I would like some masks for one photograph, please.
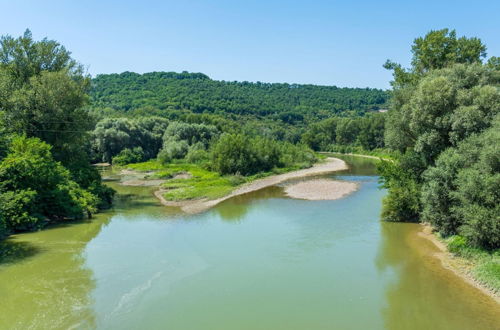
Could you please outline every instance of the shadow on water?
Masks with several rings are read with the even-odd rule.
[[[500,322],[497,303],[461,279],[451,271],[443,267],[440,260],[434,256],[438,249],[429,241],[418,235],[421,227],[417,224],[405,223],[383,223],[381,225],[381,242],[375,262],[378,271],[382,273],[388,273],[391,280],[385,286],[385,303],[381,311],[385,324],[385,328],[397,330],[402,329],[465,329],[469,330],[480,329],[497,329]]]
[[[0,242],[0,266],[5,264],[9,264],[14,263],[33,256],[40,252],[40,248],[30,243],[26,242],[18,242],[10,238]]]

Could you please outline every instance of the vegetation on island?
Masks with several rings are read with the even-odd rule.
[[[391,106],[386,118],[385,133],[385,146],[398,153],[393,162],[383,162],[380,168],[383,186],[389,190],[383,206],[383,219],[391,221],[417,221],[430,223],[449,244],[451,251],[476,261],[478,265],[475,269],[476,277],[494,289],[499,291],[500,265],[499,252],[500,240],[500,60],[493,56],[485,63],[486,47],[478,38],[457,37],[455,31],[443,30],[429,32],[425,37],[415,39],[412,49],[413,57],[411,68],[405,69],[400,65],[387,61],[386,68],[393,70],[394,76]]]

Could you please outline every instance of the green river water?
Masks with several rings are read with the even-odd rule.
[[[415,224],[382,223],[379,218],[384,191],[379,189],[372,160],[345,156],[352,168],[330,177],[360,182],[360,189],[347,197],[334,201],[306,201],[285,198],[281,187],[273,187],[231,199],[203,214],[188,216],[160,205],[152,195],[151,188],[121,186],[109,183],[119,191],[114,208],[90,220],[58,226],[34,233],[15,235],[0,245],[0,329],[286,329],[500,329],[500,310],[498,304],[444,268],[432,254],[436,250],[430,242],[418,236],[419,226]]]

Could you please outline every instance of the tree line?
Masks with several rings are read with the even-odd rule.
[[[100,174],[90,164],[87,149],[90,136],[89,132],[93,127],[93,120],[84,108],[88,104],[89,98],[90,78],[84,74],[83,67],[72,58],[70,52],[56,41],[44,39],[40,41],[34,41],[28,29],[21,37],[2,36],[0,40],[0,237],[13,232],[40,228],[52,221],[89,217],[99,209],[110,205],[113,195],[113,190],[101,184]]]
[[[457,37],[455,31],[444,29],[430,32],[422,38],[415,39],[412,49],[413,57],[412,66],[407,69],[389,61],[385,64],[394,74],[392,103],[386,119],[385,142],[388,147],[400,153],[395,162],[386,162],[381,167],[383,182],[389,193],[384,201],[383,218],[392,221],[418,221],[431,223],[443,236],[460,235],[465,245],[490,249],[500,248],[500,60],[493,56],[485,63],[486,47],[478,38]]]
[[[278,83],[261,83],[216,81],[200,73],[153,72],[142,74],[125,72],[120,74],[99,75],[92,80],[92,108],[101,111],[115,111],[123,113],[129,112],[156,111],[166,117],[170,113],[184,110],[193,113],[201,113],[230,115],[234,118],[245,116],[264,118],[289,124],[293,124],[327,118],[333,115],[348,111],[360,114],[378,109],[384,106],[388,98],[387,92],[378,89],[362,88],[339,88],[335,86],[324,86]]]

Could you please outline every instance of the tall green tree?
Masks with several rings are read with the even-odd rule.
[[[463,37],[457,38],[456,31],[445,28],[440,30],[433,30],[429,32],[423,37],[419,37],[415,39],[411,48],[412,54],[411,68],[407,69],[396,63],[389,60],[384,64],[385,68],[393,70],[394,80],[391,84],[396,88],[400,88],[418,81],[419,77],[432,70],[445,68],[454,64],[459,63],[465,64],[480,63],[486,56],[486,47],[479,38],[472,37],[472,38]]]

